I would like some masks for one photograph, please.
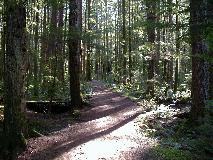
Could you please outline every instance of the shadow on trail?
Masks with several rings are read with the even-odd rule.
[[[80,122],[85,122],[97,119],[108,116],[112,114],[115,114],[119,112],[124,112],[136,109],[137,107],[134,102],[133,102],[127,97],[125,97],[118,93],[113,92],[106,88],[99,82],[93,81],[92,84],[93,84],[93,88],[95,88],[94,93],[96,93],[92,99],[91,101],[92,107],[83,111],[80,118]]]
[[[98,133],[87,134],[83,136],[82,137],[72,141],[62,141],[55,144],[33,155],[31,157],[32,160],[39,160],[42,158],[40,157],[45,157],[47,160],[56,158],[63,154],[63,153],[67,152],[73,148],[78,146],[89,141],[93,140],[105,135],[109,134],[115,130],[116,130],[133,120],[143,112],[138,112],[121,121],[114,125],[110,126],[106,129],[102,131],[96,132]],[[64,144],[66,145],[63,145]]]
[[[108,116],[112,114],[115,114],[122,111],[122,112],[129,111],[135,109],[135,107],[132,107],[132,102],[123,101],[125,102],[120,101],[119,104],[114,104],[112,107],[111,105],[107,105],[107,103],[101,106],[102,107],[104,108],[102,109],[96,109],[98,110],[94,109],[91,113],[91,109],[89,112],[82,113],[80,120],[80,122],[86,122],[97,119]]]
[[[123,126],[128,123],[132,121],[138,116],[143,113],[137,106],[134,102],[118,93],[115,93],[109,89],[103,86],[103,84],[96,81],[92,83],[94,90],[94,94],[92,100],[91,98],[92,107],[80,112],[82,113],[80,118],[77,122],[72,125],[50,135],[46,137],[41,137],[30,142],[29,148],[26,152],[23,156],[28,155],[27,159],[34,160],[50,160],[58,157],[78,146],[85,143],[90,141],[101,137],[107,135]],[[45,144],[40,148],[39,150],[39,145]],[[19,159],[22,159],[22,154]],[[31,145],[32,149],[30,149]],[[33,148],[35,147],[35,151]]]

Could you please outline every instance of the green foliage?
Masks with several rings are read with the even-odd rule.
[[[27,96],[28,100],[42,100],[44,101],[53,99],[51,100],[54,100],[65,101],[69,99],[69,81],[68,76],[65,76],[65,81],[63,82],[59,81],[56,76],[55,78],[52,76],[44,76],[43,79],[42,83],[40,84],[35,85],[36,82],[32,81],[28,82],[30,83],[27,88]],[[38,92],[38,96],[35,96],[34,93],[34,87],[37,86]]]
[[[163,159],[164,160],[193,160],[191,153],[188,151],[181,150],[176,148],[166,147],[165,147],[158,146],[154,148],[154,153],[158,156],[162,157]]]
[[[127,96],[133,100],[136,100],[143,99],[144,95],[144,92],[141,86],[140,85],[142,84],[136,83],[132,83],[134,84],[129,83],[125,84],[121,83],[122,84],[108,83],[107,82],[107,86],[111,87],[114,91],[122,93]]]
[[[74,110],[74,113],[73,111],[72,116],[74,120],[78,120],[80,117],[81,116],[81,112],[78,110]]]
[[[38,137],[42,135],[41,133],[44,133],[46,128],[46,124],[44,122],[36,120],[31,120],[33,121],[28,122],[28,133],[27,137],[31,138],[32,137]]]
[[[204,121],[204,123],[198,126],[191,125],[189,121],[183,121],[177,125],[174,129],[173,136],[171,135],[170,137],[166,138],[163,139],[160,146],[164,150],[160,149],[161,150],[157,149],[158,153],[162,153],[164,157],[164,159],[173,159],[169,153],[168,152],[172,151],[172,153],[177,157],[181,157],[181,153],[182,155],[184,152],[184,156],[188,158],[202,160],[209,160],[209,159],[213,153],[213,143],[212,145],[213,139],[213,134],[212,136],[213,130],[213,122],[212,117],[207,116]],[[177,152],[178,153],[173,153],[173,152]]]
[[[207,38],[208,46],[210,51],[213,52],[213,29],[209,27],[208,29],[207,27]],[[213,62],[213,60],[209,61],[212,62]],[[212,59],[212,57],[210,58]]]
[[[82,101],[85,103],[89,103],[88,100],[89,102],[89,98],[91,98],[92,94],[92,87],[90,82],[82,82],[81,85],[81,93]]]
[[[154,154],[164,160],[183,160],[181,159],[189,160],[193,159],[200,160],[210,160],[212,156],[213,152],[213,119],[211,114],[206,114],[206,117],[200,122],[192,122],[187,119],[183,117],[181,118],[177,118],[176,115],[181,114],[185,114],[178,111],[174,111],[174,109],[171,109],[165,105],[161,104],[162,105],[156,105],[155,101],[150,101],[146,100],[144,104],[146,105],[149,104],[153,106],[151,112],[150,110],[147,114],[140,122],[141,131],[144,136],[146,136],[158,139],[158,145],[152,149]]]

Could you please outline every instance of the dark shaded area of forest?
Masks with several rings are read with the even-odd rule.
[[[158,143],[145,151],[142,157],[146,159],[161,159],[170,160],[195,159],[210,160],[213,155],[212,135],[213,129],[213,0],[207,0],[76,0],[0,0],[0,147],[0,159],[16,159],[27,151],[32,138],[53,136],[55,131],[60,132],[68,126],[80,125],[84,123],[96,121],[111,116],[114,121],[122,119],[121,123],[115,124],[107,129],[99,132],[90,126],[88,130],[95,132],[82,138],[82,142],[73,146],[77,147],[82,144],[101,137],[119,129],[138,118],[137,124],[141,129],[140,134],[153,140],[158,139]],[[121,117],[125,115],[135,103],[140,111],[123,120]],[[51,155],[45,159],[52,159],[58,157],[57,153]],[[43,156],[50,152],[48,144]]]

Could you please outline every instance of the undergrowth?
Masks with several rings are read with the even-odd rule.
[[[151,121],[149,120],[144,120],[143,123],[145,123],[146,128],[142,130],[146,136],[153,137],[157,138],[159,141],[158,145],[152,148],[153,153],[160,157],[164,160],[211,160],[213,156],[213,121],[213,117],[207,114],[203,121],[203,123],[198,126],[193,125],[186,119],[176,119],[171,117],[167,117],[166,121],[162,124],[163,118],[158,117]]]

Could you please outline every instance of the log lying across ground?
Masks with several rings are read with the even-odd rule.
[[[55,101],[49,102],[51,101],[27,101],[26,104],[27,108],[30,110],[40,113],[52,113],[54,114],[68,112],[70,109],[70,105],[69,101],[65,102]]]

